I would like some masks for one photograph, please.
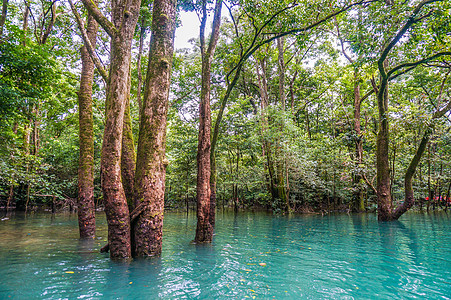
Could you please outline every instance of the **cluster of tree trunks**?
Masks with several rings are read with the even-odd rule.
[[[163,219],[165,170],[167,163],[165,157],[165,146],[166,122],[175,25],[176,0],[158,0],[153,3],[152,35],[149,54],[149,63],[143,103],[140,113],[140,130],[137,155],[135,156],[130,114],[130,77],[131,45],[138,18],[141,1],[112,1],[111,6],[111,22],[102,14],[94,2],[86,0],[82,2],[90,14],[110,36],[111,44],[109,72],[107,76],[101,65],[97,61],[96,65],[106,82],[106,117],[101,159],[102,189],[108,225],[108,246],[111,259],[128,259],[133,256],[140,257],[160,254]],[[84,27],[78,16],[79,26],[91,59],[96,62],[93,42],[89,37],[89,19],[88,23],[88,35],[83,35]],[[84,224],[94,210],[81,209],[79,213],[79,220]],[[84,184],[81,196],[92,192],[91,186]],[[79,205],[89,207],[85,196],[79,198]],[[84,180],[92,182],[92,178],[87,175]],[[90,73],[84,69],[83,77]],[[91,233],[81,237],[92,237]],[[71,3],[73,11],[77,15],[75,9]],[[92,75],[88,80],[92,82]],[[87,167],[82,165],[80,169]]]

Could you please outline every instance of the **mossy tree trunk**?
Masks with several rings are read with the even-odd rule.
[[[137,158],[134,191],[134,197],[135,207],[145,202],[145,209],[133,225],[134,243],[133,250],[134,256],[141,257],[160,255],[162,247],[162,235],[164,204],[165,180],[167,161],[165,157],[166,131],[168,102],[173,51],[176,9],[176,0],[155,0],[153,5],[152,34],[150,45],[149,60],[142,106],[139,132]]]
[[[131,258],[130,225],[129,211],[121,177],[121,161],[122,139],[124,120],[124,115],[129,88],[128,83],[131,55],[131,45],[138,18],[141,0],[124,1],[124,0],[111,2],[111,22],[101,13],[95,3],[89,0],[82,0],[83,4],[107,33],[111,39],[110,63],[106,94],[106,117],[101,156],[102,189],[108,225],[108,241],[111,259],[121,260]]]
[[[94,194],[94,142],[93,121],[92,98],[92,84],[95,66],[85,46],[82,46],[81,51],[82,69],[80,83],[80,89],[78,94],[79,116],[79,158],[78,181],[78,217],[80,238],[94,238],[95,234],[95,217]],[[89,14],[87,25],[87,34],[91,43],[95,48],[98,24],[93,17]]]
[[[129,209],[133,209],[133,187],[134,183],[136,160],[136,156],[132,128],[132,122],[130,112],[130,95],[131,79],[131,75],[129,72],[128,79],[128,91],[126,95],[126,105],[124,113],[123,133],[122,138],[121,168],[121,176],[125,194],[126,196]]]
[[[378,220],[385,221],[392,220],[392,214],[393,208],[391,194],[390,164],[389,161],[389,132],[388,99],[388,80],[382,79],[381,89],[377,95],[377,99],[379,111],[379,129],[376,142],[377,147],[376,154],[377,185],[376,187],[377,191],[378,207],[377,209],[378,213]],[[386,65],[386,60],[380,64]]]
[[[222,0],[216,0],[212,31],[208,45],[205,42],[205,30],[207,19],[207,1],[203,0],[202,5],[202,19],[200,29],[200,36],[202,63],[202,77],[201,96],[199,108],[199,130],[198,141],[197,164],[197,225],[196,229],[195,242],[200,243],[207,243],[212,242],[214,226],[215,202],[211,204],[211,191],[210,187],[211,167],[211,115],[210,102],[211,80],[211,66],[215,51],[219,34]]]

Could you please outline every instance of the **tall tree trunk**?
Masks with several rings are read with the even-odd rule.
[[[134,191],[135,206],[144,203],[145,209],[133,225],[134,243],[133,250],[135,256],[142,257],[160,255],[162,248],[162,235],[164,204],[165,180],[167,161],[165,157],[167,113],[173,51],[176,9],[176,0],[155,0],[153,5],[152,34],[150,45],[149,59],[139,132],[137,158]]]
[[[405,175],[404,183],[405,187],[405,198],[403,204],[397,207],[393,214],[393,219],[397,219],[414,205],[414,194],[413,187],[412,183],[414,174],[429,141],[430,136],[432,132],[432,128],[428,128],[424,134],[416,153],[410,163]]]
[[[392,220],[392,209],[393,209],[391,196],[390,177],[389,150],[389,144],[388,101],[388,92],[384,91],[378,95],[379,119],[379,131],[377,135],[377,149],[376,153],[377,165],[377,185],[378,211],[378,220],[385,221]]]
[[[93,122],[92,99],[92,84],[95,66],[85,46],[81,48],[82,71],[80,81],[80,89],[78,93],[79,117],[79,157],[78,180],[78,218],[80,238],[94,238],[95,234],[95,216],[94,193],[94,141]],[[87,33],[91,43],[95,48],[98,24],[93,17],[89,14],[87,25]]]
[[[7,14],[8,0],[3,0],[2,7],[2,14],[0,18],[0,38],[4,37],[3,36],[4,25],[6,21]]]
[[[121,177],[129,209],[133,209],[133,189],[135,173],[136,160],[136,156],[133,137],[132,126],[132,122],[130,112],[130,98],[131,76],[129,71],[128,80],[128,91],[126,95],[126,105],[124,113],[124,119],[122,141],[121,164]]]
[[[141,0],[121,1],[111,1],[111,22],[99,11],[97,6],[91,0],[82,0],[84,5],[111,38],[110,64],[106,95],[106,118],[101,157],[102,189],[108,225],[108,241],[111,258],[118,260],[129,259],[131,255],[130,226],[130,221],[128,205],[121,179],[121,160],[122,138],[124,122],[124,115],[128,90],[128,78],[130,67],[132,41],[139,14]]]
[[[208,46],[205,43],[205,30],[207,19],[207,1],[203,0],[202,5],[202,19],[200,29],[201,55],[202,57],[202,78],[201,95],[199,109],[199,130],[197,160],[197,223],[195,239],[195,243],[208,243],[212,241],[214,228],[213,228],[215,209],[215,203],[211,206],[211,191],[210,187],[211,167],[210,163],[211,147],[211,113],[210,104],[211,78],[211,66],[215,51],[219,34],[220,20],[221,16],[222,0],[216,0],[215,9],[212,32]]]

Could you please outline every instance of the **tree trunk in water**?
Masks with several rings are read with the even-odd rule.
[[[378,220],[383,221],[388,221],[393,220],[392,215],[393,208],[392,204],[390,180],[389,148],[389,146],[388,96],[388,79],[386,76],[382,76],[380,89],[377,95],[377,100],[379,115],[379,131],[377,134],[376,147],[377,145],[376,156],[377,182],[377,186]],[[381,73],[385,74],[385,69],[389,63],[385,60],[380,63],[379,69],[382,69]]]
[[[80,90],[78,94],[79,114],[79,158],[78,181],[78,218],[80,238],[85,239],[90,238],[94,238],[95,234],[95,218],[94,195],[94,177],[93,173],[94,167],[94,143],[93,122],[92,99],[92,84],[94,73],[94,65],[85,46],[81,48],[82,69],[80,81]],[[91,43],[95,48],[98,24],[90,14],[88,17],[87,33]]]
[[[406,172],[404,181],[405,185],[405,199],[402,205],[397,207],[393,214],[393,219],[397,219],[414,205],[414,193],[412,183],[416,168],[418,165],[424,152],[429,141],[429,138],[432,132],[431,128],[426,129],[426,130],[414,157],[411,162]]]
[[[428,198],[429,198],[427,202],[427,212],[429,212],[430,204],[432,200],[433,196],[433,193],[431,187],[431,146],[429,143],[428,148],[428,184],[427,182],[428,190]]]
[[[211,117],[210,100],[211,78],[211,66],[215,51],[219,34],[222,0],[216,0],[213,24],[210,40],[207,48],[205,42],[205,30],[207,18],[207,1],[204,0],[202,4],[202,19],[200,27],[201,57],[202,55],[202,78],[201,95],[199,109],[199,130],[197,160],[197,184],[196,188],[197,196],[197,223],[195,239],[195,243],[207,243],[212,242],[215,219],[215,203],[211,206],[211,190],[210,186],[211,174]]]
[[[125,194],[126,196],[129,209],[133,209],[133,187],[135,174],[136,156],[133,137],[131,116],[130,115],[130,93],[131,79],[131,75],[129,72],[128,81],[128,91],[126,94],[126,105],[124,113],[124,119],[122,141],[121,166],[121,176]]]
[[[165,157],[167,113],[173,51],[176,9],[176,0],[155,0],[153,5],[152,34],[149,55],[149,59],[140,125],[134,191],[135,206],[145,202],[145,209],[133,225],[134,243],[133,250],[135,256],[141,257],[161,255],[162,246],[162,235],[164,204],[165,180],[167,161]]]
[[[210,222],[210,198],[211,194],[210,185],[210,171],[211,123],[210,98],[210,65],[203,62],[202,71],[202,84],[201,97],[199,109],[199,133],[198,142],[197,165],[197,222],[195,242],[200,243],[211,242],[213,235],[213,228]]]
[[[380,104],[385,108],[382,112],[380,108],[379,121],[380,127],[377,136],[377,150],[376,154],[377,160],[377,187],[378,209],[378,219],[382,221],[387,221],[392,219],[391,213],[392,211],[392,203],[390,189],[390,176],[389,153],[389,128],[387,110],[387,96],[383,95],[381,100],[384,101]]]
[[[210,152],[210,171],[211,169],[210,176],[210,223],[213,228],[214,228],[215,224],[216,202],[217,197],[216,192],[216,161],[214,152]]]
[[[106,95],[106,118],[101,157],[102,189],[108,225],[108,241],[111,259],[120,260],[131,258],[130,221],[128,205],[121,179],[121,157],[124,117],[128,88],[128,77],[130,68],[131,52],[131,44],[139,13],[140,0],[135,0],[128,3],[120,1],[113,1],[111,13],[113,23],[106,22],[93,7],[92,2],[83,0],[84,5],[88,8],[91,13],[96,13],[96,19],[108,33],[111,38],[110,64]]]

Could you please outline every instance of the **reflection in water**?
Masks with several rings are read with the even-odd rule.
[[[165,217],[163,251],[161,258],[152,258],[123,263],[110,262],[107,254],[97,253],[107,237],[106,223],[103,215],[97,216],[97,239],[86,241],[78,240],[77,215],[59,214],[54,216],[42,214],[14,215],[0,223],[0,299],[8,298],[25,299],[33,298],[48,299],[68,298],[111,299],[167,299],[182,298],[221,299],[238,298],[275,299],[338,299],[451,298],[451,263],[449,254],[451,250],[450,219],[446,214],[424,214],[408,213],[397,222],[377,222],[375,215],[366,214],[350,215],[306,215],[290,217],[269,215],[264,213],[218,213],[214,240],[211,245],[196,245],[191,243],[195,233],[196,216],[184,213],[167,213]]]

